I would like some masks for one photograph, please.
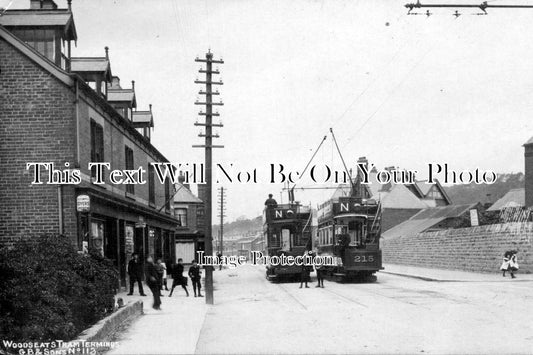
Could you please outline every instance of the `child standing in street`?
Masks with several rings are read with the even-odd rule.
[[[201,293],[201,272],[200,268],[195,260],[192,260],[192,265],[189,270],[188,274],[191,279],[193,286],[194,293],[194,297],[202,297],[204,296]],[[198,292],[198,296],[197,295],[197,290]]]

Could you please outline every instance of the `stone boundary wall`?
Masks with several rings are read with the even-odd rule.
[[[112,337],[120,326],[126,321],[137,317],[143,314],[143,301],[135,301],[127,304],[110,315],[79,334],[77,338],[66,343],[79,344],[78,347],[66,346],[62,348],[55,349],[57,354],[98,354],[105,353],[109,348],[103,344],[96,347],[90,346],[85,348],[82,344],[111,342]]]
[[[382,240],[383,263],[387,263],[434,268],[481,272],[499,272],[499,268],[502,262],[503,253],[508,250],[517,250],[518,261],[521,273],[533,273],[533,222],[517,222],[456,229],[452,229],[435,232],[429,232],[391,238]]]

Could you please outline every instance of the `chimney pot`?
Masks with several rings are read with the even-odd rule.
[[[106,59],[109,59],[109,47],[107,46],[105,46],[105,53]]]
[[[68,8],[69,12],[72,12],[72,0],[67,0]]]
[[[135,80],[133,80],[131,81],[132,85],[132,89],[135,90]]]
[[[151,113],[152,111],[152,104],[149,104],[149,109]]]

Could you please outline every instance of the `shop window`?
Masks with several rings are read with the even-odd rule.
[[[104,249],[104,222],[99,220],[95,220],[91,221],[91,241],[92,247],[99,251],[100,254],[103,255]]]

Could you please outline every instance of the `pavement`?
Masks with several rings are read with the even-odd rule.
[[[506,274],[506,277],[502,277],[502,273],[497,270],[493,273],[479,273],[456,270],[448,270],[432,268],[427,268],[415,266],[392,264],[384,264],[381,273],[391,274],[401,276],[416,278],[428,281],[451,282],[505,282],[528,281],[533,281],[533,274],[524,274],[519,271],[515,272],[516,279],[512,279],[509,273]]]
[[[163,297],[163,312],[150,309],[151,298],[144,298],[146,314],[140,317],[116,339],[121,344],[109,354],[348,354],[417,353],[488,354],[513,353],[520,354],[533,353],[533,325],[529,311],[533,306],[532,288],[533,280],[529,275],[518,274],[518,279],[503,278],[500,274],[481,274],[456,271],[416,268],[385,264],[386,272],[378,272],[377,282],[364,284],[325,282],[325,288],[315,288],[315,283],[310,283],[310,288],[299,288],[299,283],[271,283],[265,279],[264,266],[245,265],[234,269],[226,269],[214,272],[215,288],[215,305],[207,306],[203,298],[184,297],[183,290],[176,289],[173,298]]]
[[[138,300],[143,301],[143,314],[134,321],[117,339],[119,346],[106,353],[111,355],[122,354],[191,354],[195,352],[198,339],[208,307],[205,303],[205,298],[194,297],[190,279],[188,288],[190,296],[186,298],[185,291],[179,286],[175,288],[172,297],[168,297],[170,292],[163,291],[161,310],[152,309],[153,300],[151,291],[146,284],[142,285],[147,296],[143,297],[138,294],[137,284],[135,287],[135,293],[131,296],[127,296],[126,292],[122,292],[117,295],[127,302]],[[173,283],[171,278],[167,282],[169,286]]]

